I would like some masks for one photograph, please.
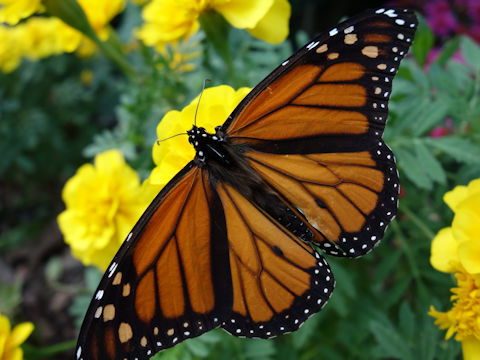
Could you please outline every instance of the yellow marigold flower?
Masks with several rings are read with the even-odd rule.
[[[433,267],[440,271],[447,272],[453,272],[457,262],[468,272],[472,274],[480,274],[480,179],[472,181],[468,186],[458,186],[453,190],[445,194],[444,200],[455,213],[451,227],[443,229],[439,232],[432,242],[431,255],[431,263]]]
[[[214,128],[223,123],[238,104],[249,92],[250,88],[241,88],[236,91],[232,88],[225,85],[205,89],[199,107],[196,122],[197,126],[203,127],[209,132],[215,132]],[[155,144],[153,148],[153,158],[156,165],[149,179],[155,185],[163,186],[194,157],[195,151],[189,142],[187,136],[178,136]],[[195,110],[199,99],[198,95],[194,100],[181,111],[169,111],[163,118],[157,128],[157,135],[160,140],[178,134],[183,133],[191,128],[194,122]]]
[[[154,196],[159,189],[147,183],[141,186],[138,174],[126,164],[122,154],[116,150],[110,150],[96,156],[94,165],[86,164],[80,167],[75,175],[67,181],[62,192],[62,196],[67,209],[58,216],[58,222],[66,243],[70,245],[73,255],[87,265],[95,265],[104,271],[121,244]]]
[[[23,52],[23,48],[22,44],[21,39],[18,32],[15,28],[0,25],[0,72],[8,73],[14,70],[19,66]]]
[[[11,25],[15,25],[22,19],[26,18],[35,13],[43,10],[43,7],[41,3],[42,0],[0,0],[0,23],[5,22]]]
[[[471,182],[466,186],[459,186],[444,195],[444,200],[455,213],[451,227],[441,229],[432,242],[431,255],[431,265],[439,271],[454,273],[457,281],[457,287],[451,289],[453,306],[448,312],[439,312],[432,305],[429,314],[436,319],[435,323],[442,329],[447,329],[446,338],[451,338],[456,332],[455,339],[462,342],[463,357],[467,360],[480,358],[480,178]]]
[[[187,38],[197,31],[199,27],[198,18],[200,14],[210,10],[218,12],[234,27],[248,30],[253,36],[272,43],[278,43],[284,40],[288,34],[288,25],[291,9],[287,0],[265,0],[261,1],[251,0],[153,0],[144,7],[142,13],[145,23],[136,35],[147,45],[154,46],[161,52],[166,43],[172,43]]]
[[[461,266],[458,266],[455,276],[457,283],[457,287],[451,289],[452,294],[451,299],[453,303],[453,307],[447,312],[439,312],[431,305],[429,315],[436,318],[435,323],[442,329],[448,329],[446,335],[446,339],[451,338],[456,332],[455,340],[462,342],[463,355],[465,360],[480,359],[480,275],[473,275],[464,270]]]
[[[26,322],[19,324],[12,329],[9,319],[5,315],[0,314],[0,360],[23,360],[23,352],[20,346],[30,335],[34,328],[33,324],[29,322]]]
[[[79,56],[89,56],[96,50],[96,46],[91,40],[56,17],[32,17],[10,29],[0,25],[0,71],[9,72],[17,68],[23,57],[36,60],[65,52],[78,51]],[[77,0],[85,13],[92,27],[104,41],[108,36],[108,25],[112,18],[124,9],[126,0]],[[41,9],[41,0],[0,0],[0,19],[7,14],[25,14],[10,23],[17,23],[20,18],[29,16],[32,12],[28,12],[24,9],[35,9]]]
[[[22,39],[24,46],[24,56],[32,60],[36,60],[65,52],[72,52],[78,47],[82,38],[81,33],[65,24],[60,19],[52,17],[33,17],[16,27]]]

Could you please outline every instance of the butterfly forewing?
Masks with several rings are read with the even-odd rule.
[[[264,178],[267,183],[278,191],[288,201],[292,209],[300,209],[316,235],[316,240],[326,252],[339,256],[360,256],[371,250],[382,237],[386,227],[396,213],[399,188],[398,177],[393,154],[381,138],[385,125],[393,78],[413,39],[417,21],[413,12],[402,9],[390,8],[365,13],[349,20],[313,40],[279,67],[253,90],[237,108],[223,126],[233,143],[249,145],[246,155],[252,165]]]
[[[226,226],[221,203],[216,192],[212,191],[206,172],[194,167],[181,176],[170,188],[165,188],[149,207],[125,242],[104,276],[87,313],[80,335],[77,350],[77,359],[103,359],[146,358],[160,350],[173,346],[185,339],[195,337],[220,325],[231,314],[232,292],[226,240]]]

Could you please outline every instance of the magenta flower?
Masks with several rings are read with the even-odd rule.
[[[450,118],[446,118],[445,121],[445,125],[436,126],[430,133],[429,136],[433,138],[439,138],[447,135],[452,133],[453,131],[453,120]]]
[[[445,0],[432,0],[426,4],[425,9],[427,17],[427,21],[429,25],[437,35],[444,36],[457,29],[458,23],[453,13],[453,11],[449,3]]]

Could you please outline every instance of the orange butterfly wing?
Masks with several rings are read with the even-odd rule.
[[[223,127],[233,144],[241,144],[247,148],[245,155],[251,165],[264,179],[266,183],[278,192],[293,211],[298,209],[304,216],[305,222],[315,234],[313,241],[329,254],[354,257],[363,255],[372,249],[382,237],[386,227],[396,214],[399,189],[399,182],[393,154],[381,138],[387,117],[388,105],[393,78],[413,39],[417,23],[416,18],[412,11],[393,9],[381,9],[376,12],[364,14],[347,21],[314,40],[286,61],[253,90],[235,110]]]
[[[91,303],[81,330],[77,352],[77,359],[102,359],[145,358],[161,350],[172,346],[187,338],[195,337],[218,326],[231,313],[232,301],[231,279],[229,271],[225,221],[219,196],[211,189],[206,173],[190,164],[157,196],[127,238],[105,274]]]
[[[326,261],[311,246],[304,243],[264,210],[249,201],[232,187],[225,184],[218,184],[217,191],[222,202],[226,219],[229,253],[233,290],[233,314],[222,324],[223,328],[232,334],[238,336],[266,338],[293,331],[299,328],[307,318],[317,312],[325,305],[332,293],[334,286],[334,278]]]

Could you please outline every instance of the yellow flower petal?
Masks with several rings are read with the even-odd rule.
[[[463,359],[466,360],[475,360],[480,359],[480,340],[478,339],[474,336],[469,336],[462,340],[462,345]]]
[[[480,193],[472,193],[470,192],[467,198],[464,199],[456,205],[456,212],[452,224],[453,234],[459,241],[463,241],[478,238],[480,233]]]
[[[11,351],[7,356],[7,360],[23,360],[23,352],[21,348],[16,348],[12,350]]]
[[[0,0],[0,23],[5,22],[11,25],[15,25],[22,19],[26,18],[31,15],[38,11],[42,11],[43,9],[41,2],[41,0]]]
[[[108,37],[108,32],[105,27],[113,18],[113,17],[122,12],[126,4],[126,0],[77,0],[79,4],[84,11],[88,19],[91,26],[95,30],[102,40],[106,40]]]
[[[480,194],[480,179],[476,179],[471,181],[467,186],[457,186],[451,191],[447,192],[444,196],[444,200],[454,212],[456,212],[459,204],[464,200],[469,197],[475,194]]]
[[[18,346],[24,342],[30,335],[33,331],[34,327],[33,323],[29,322],[24,322],[14,327],[13,331],[11,332],[10,339],[10,345],[13,347]]]
[[[289,22],[291,11],[290,3],[286,0],[275,0],[274,4],[267,13],[257,24],[254,28],[248,30],[251,35],[267,42],[275,44],[280,43],[285,40],[289,33]]]
[[[454,189],[446,193],[445,192],[444,198],[443,198],[446,204],[447,204],[455,213],[457,205],[462,201],[468,196],[468,191],[466,186],[456,186]]]
[[[215,0],[210,3],[212,8],[222,14],[223,17],[231,24],[235,27],[242,29],[255,27],[261,19],[265,16],[272,6],[274,2],[273,0],[264,0],[260,1],[256,0],[232,0],[228,1],[222,0]]]
[[[197,126],[205,128],[209,132],[214,134],[216,126],[222,125],[239,102],[247,95],[250,90],[249,88],[241,88],[236,91],[232,88],[228,86],[224,85],[205,89],[198,110],[196,122]],[[153,148],[153,157],[156,167],[152,172],[149,178],[150,183],[160,186],[163,186],[195,156],[195,152],[188,140],[188,136],[181,135],[155,144]],[[199,97],[198,95],[194,100],[181,111],[171,111],[166,114],[157,127],[157,136],[161,140],[177,134],[183,133],[191,129],[194,122],[196,109]]]
[[[199,14],[203,9],[202,5],[196,1],[160,0],[153,0],[143,7],[142,12],[142,16],[145,21],[141,28],[136,31],[136,36],[140,39],[147,45],[156,47],[157,51],[162,52],[166,43],[174,43],[181,39],[185,39],[194,34],[198,30],[199,26],[197,19]]]
[[[431,254],[430,261],[432,266],[439,271],[445,272],[449,273],[455,271],[454,263],[458,262],[457,247],[458,246],[457,242],[454,238],[452,232],[452,228],[448,227],[440,230],[432,242],[431,249]]]
[[[476,238],[469,241],[465,241],[459,244],[458,250],[458,254],[459,260],[462,265],[468,273],[473,274],[480,274],[480,232]]]
[[[17,325],[11,331],[11,327],[9,319],[5,315],[0,314],[0,359],[5,360],[23,360],[23,354],[22,350],[20,346],[30,335],[34,328],[33,324],[29,322],[25,322]]]

